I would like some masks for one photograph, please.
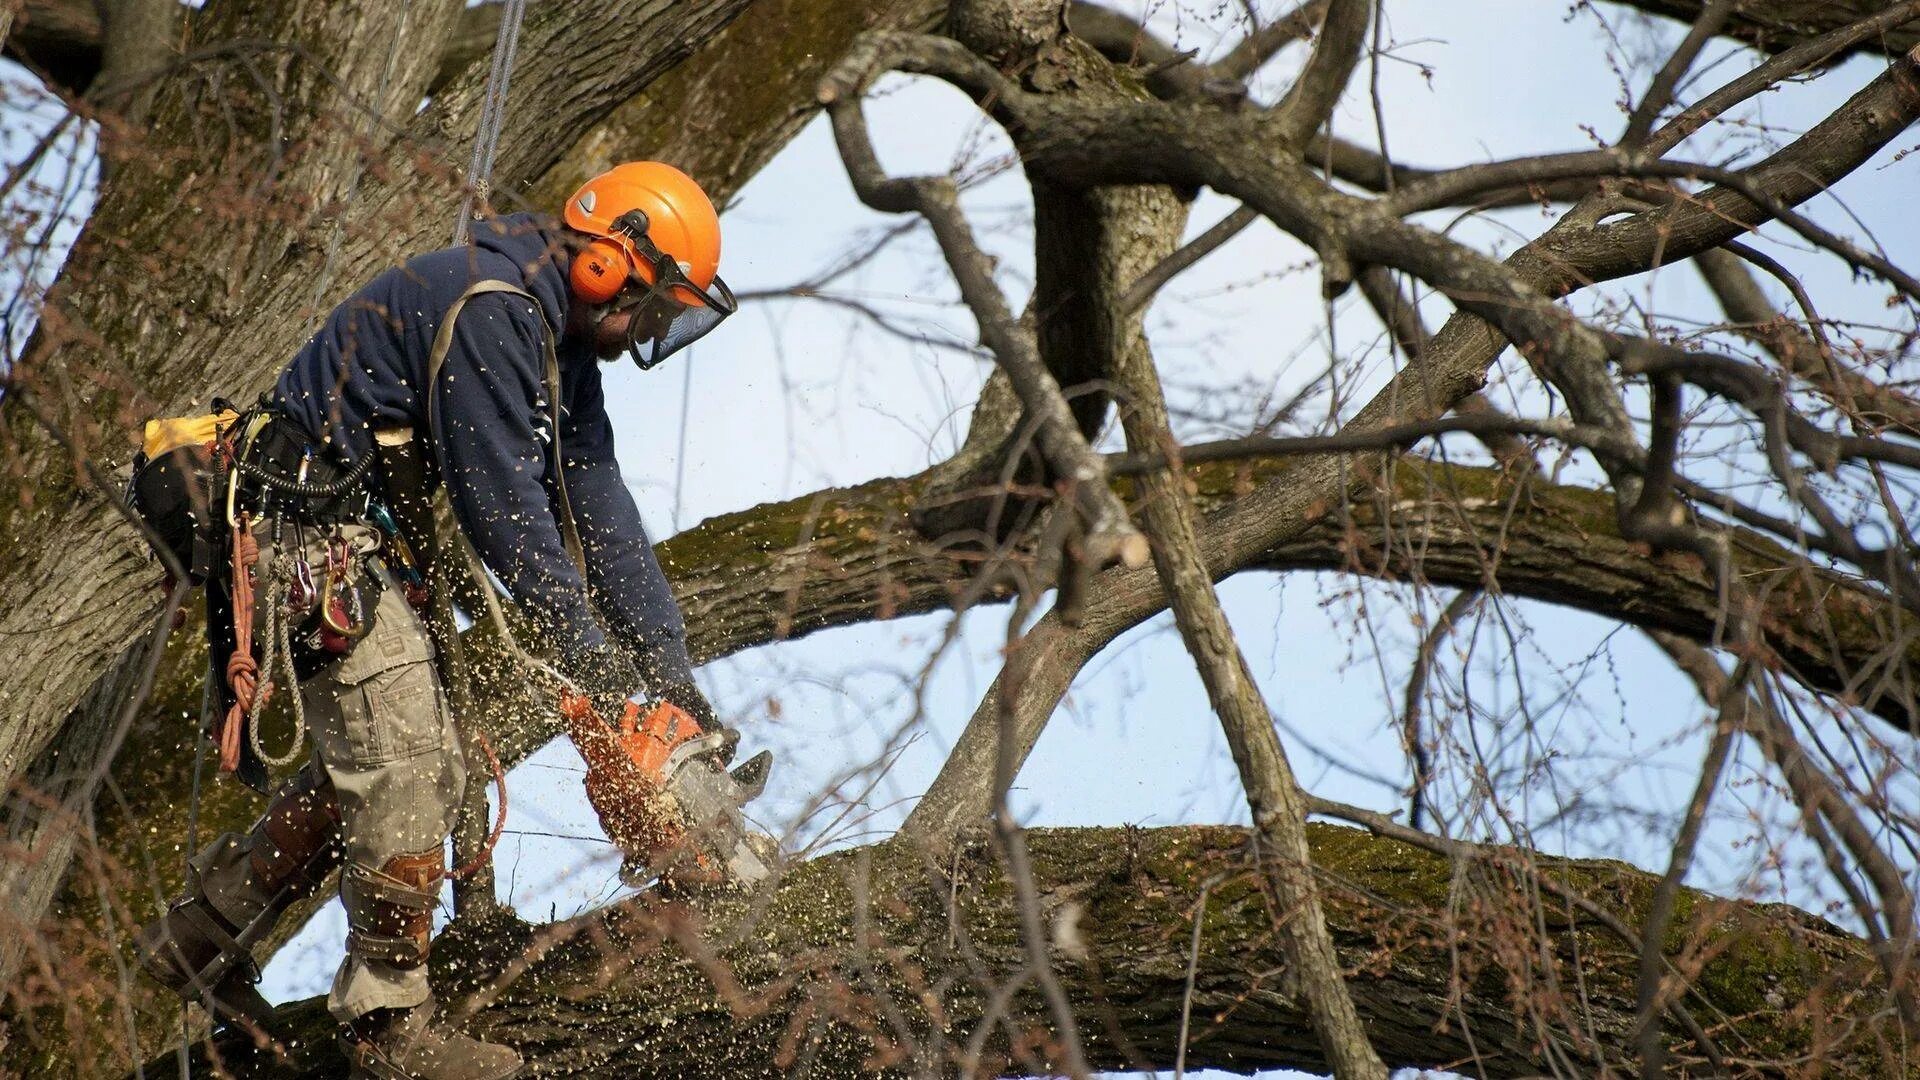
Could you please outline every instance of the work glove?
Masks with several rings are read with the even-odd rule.
[[[713,708],[695,683],[689,679],[660,686],[653,694],[655,698],[676,706],[688,714],[706,731],[713,731],[721,726]]]
[[[629,699],[643,688],[643,679],[637,666],[626,650],[615,645],[601,645],[577,653],[568,665],[569,673],[598,716],[608,724],[618,724]]]
[[[720,722],[712,706],[694,682],[689,679],[663,685],[654,694],[655,698],[677,707],[692,717],[705,733],[721,733],[722,741],[717,757],[723,767],[730,765],[735,756],[741,735],[739,731]]]

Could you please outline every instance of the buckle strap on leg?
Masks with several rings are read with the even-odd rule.
[[[261,975],[247,942],[229,933],[226,927],[199,902],[189,901],[175,906],[174,910],[215,946],[218,952],[206,966],[188,976],[190,983],[208,992],[238,965],[246,965],[240,969],[247,984],[259,983]],[[175,955],[180,956],[180,949],[168,941]]]
[[[346,946],[349,954],[362,960],[376,961],[403,968],[414,968],[425,962],[427,954],[420,940],[409,934],[387,935],[357,928],[349,928]]]
[[[352,863],[342,872],[348,878],[358,900],[404,908],[410,911],[430,911],[437,903],[439,896],[437,888],[431,891],[417,887],[401,879],[363,864]]]
[[[443,850],[437,849],[395,856],[378,869],[357,862],[346,867],[343,893],[350,929],[348,945],[349,954],[406,968],[418,967],[426,962],[431,938],[432,915],[445,874]]]

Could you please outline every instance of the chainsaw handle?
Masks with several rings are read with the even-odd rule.
[[[643,730],[671,746],[700,736],[705,732],[695,718],[685,710],[664,700],[657,701],[647,709],[643,720],[641,703],[627,700],[619,724],[608,724],[622,735],[630,735]],[[591,719],[606,723],[594,708],[590,698],[571,689],[562,689],[559,701],[559,710],[564,720],[582,722]]]

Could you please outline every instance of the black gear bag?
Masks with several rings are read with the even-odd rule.
[[[216,400],[216,411],[199,416],[151,420],[146,424],[141,451],[136,455],[125,501],[148,527],[147,539],[161,561],[185,571],[191,585],[200,586],[210,577],[223,550],[222,509],[227,471],[220,445],[239,418],[236,412]]]

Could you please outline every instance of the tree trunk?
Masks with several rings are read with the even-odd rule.
[[[735,900],[672,904],[647,895],[554,928],[455,929],[435,949],[436,976],[449,1003],[475,982],[490,983],[530,946],[538,959],[476,1018],[475,1029],[516,1044],[546,1071],[611,1076],[759,1076],[900,1074],[930,1066],[958,1073],[995,991],[1026,964],[1011,890],[999,860],[978,841],[934,865],[900,841],[794,866],[764,909]],[[1630,1069],[1636,953],[1587,916],[1513,885],[1519,852],[1489,847],[1456,862],[1353,829],[1319,825],[1308,829],[1337,947],[1368,1033],[1388,1064],[1492,1076],[1536,1075],[1555,1052],[1601,1070]],[[1053,930],[1053,962],[1075,1005],[1095,1068],[1169,1070],[1178,1052],[1183,1014],[1190,1018],[1187,1068],[1327,1070],[1300,1004],[1284,992],[1272,913],[1245,857],[1246,831],[1215,826],[1148,829],[1041,829],[1028,833],[1037,885]],[[1727,901],[1687,891],[1679,920],[1708,936],[1695,1006],[1720,1020],[1715,1039],[1739,1049],[1734,1076],[1760,1076],[1814,1056],[1835,1075],[1897,1075],[1893,1043],[1877,1044],[1887,1019],[1870,1015],[1878,975],[1863,943],[1798,910]],[[1048,1013],[1035,994],[1015,994],[1004,1022],[986,1021],[978,1061],[983,1075],[1028,1075],[1047,1070],[1032,1048],[1043,1045]],[[1656,879],[1617,863],[1538,860],[1534,868],[1637,923]],[[290,1058],[276,1077],[340,1077],[330,1023],[317,999],[279,1010]],[[220,1060],[239,1077],[270,1075],[244,1039],[219,1041]],[[1529,973],[1511,966],[1505,949],[1515,932],[1541,934]],[[1669,1032],[1677,1076],[1699,1066],[1697,1050]],[[1549,1051],[1537,1041],[1541,1022],[1565,1034]],[[1190,952],[1196,910],[1202,914],[1198,952]],[[1547,988],[1579,985],[1577,999]]]

